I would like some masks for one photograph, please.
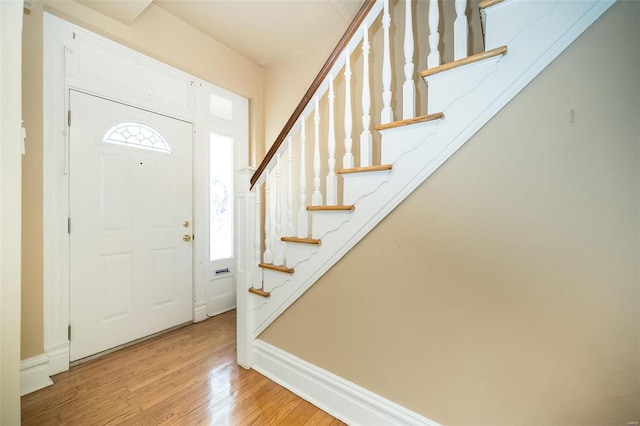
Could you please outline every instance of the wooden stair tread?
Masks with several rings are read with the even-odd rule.
[[[267,292],[261,289],[251,288],[249,288],[249,292],[263,297],[270,297],[270,292]]]
[[[309,211],[352,211],[356,208],[355,207],[354,205],[338,205],[334,206],[308,206],[307,209]]]
[[[397,127],[399,127],[419,123],[437,120],[443,118],[444,114],[441,112],[438,113],[430,114],[422,116],[401,120],[396,121],[389,123],[378,125],[375,126],[375,130],[379,131]]]
[[[285,266],[261,263],[260,262],[259,267],[276,271],[292,274],[294,273],[294,269],[293,268],[289,268]]]
[[[423,78],[429,76],[463,66],[498,56],[503,55],[507,53],[507,46],[501,46],[485,52],[467,57],[459,60],[447,63],[443,65],[422,71],[420,74]]]
[[[505,0],[481,0],[478,5],[479,8],[481,9],[485,9],[500,3],[504,1]]]
[[[342,169],[337,171],[338,174],[365,173],[366,172],[387,171],[392,169],[392,164],[387,164],[385,165],[379,165],[363,167],[359,167]]]
[[[295,243],[307,244],[312,245],[320,245],[322,240],[310,238],[288,237],[282,237],[280,241]]]

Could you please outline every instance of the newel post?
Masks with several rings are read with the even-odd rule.
[[[253,349],[252,344],[253,322],[251,317],[252,307],[252,298],[248,290],[257,278],[254,272],[256,268],[254,253],[254,243],[256,232],[256,194],[260,187],[257,184],[251,192],[250,187],[250,179],[256,169],[249,167],[235,171],[235,188],[237,188],[236,224],[235,229],[235,262],[237,330],[237,364],[246,369],[251,368],[253,360]]]

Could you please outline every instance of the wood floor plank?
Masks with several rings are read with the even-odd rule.
[[[73,367],[69,371],[53,376],[54,385],[22,397],[22,425],[210,425],[301,425],[308,424],[343,425],[338,420],[253,370],[245,370],[236,365],[235,330],[235,310],[199,323],[187,326]]]
[[[298,405],[283,418],[280,424],[285,425],[302,425],[314,414],[318,407],[316,407],[306,401],[300,401]],[[267,425],[269,423],[259,423],[263,425]]]

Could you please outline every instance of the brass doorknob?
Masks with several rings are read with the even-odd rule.
[[[190,241],[192,239],[191,235],[187,234],[186,233],[183,237],[183,240],[186,242]]]

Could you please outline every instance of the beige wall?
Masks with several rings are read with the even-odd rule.
[[[306,50],[281,61],[266,65],[264,82],[265,90],[265,140],[267,148],[271,146],[307,90],[343,34],[337,34],[320,42]]]
[[[21,358],[25,359],[43,352],[43,253],[43,168],[42,85],[42,4],[37,2],[32,13],[24,15],[23,40],[23,64],[22,71],[23,79],[22,94],[23,98],[22,113],[25,128],[27,129],[26,154],[23,158],[22,215],[23,224],[22,232],[22,321]]]
[[[250,124],[251,164],[263,156],[264,122],[263,69],[152,4],[133,24],[126,26],[71,0],[45,0],[44,8],[50,12],[191,74],[250,99]],[[42,293],[42,93],[42,1],[36,0],[32,13],[25,17],[25,36],[23,47],[25,52],[23,89],[24,99],[23,113],[29,138],[23,169],[24,184],[23,188],[24,206],[23,246],[22,321],[23,330],[21,347],[23,359],[43,352]]]
[[[640,420],[640,292],[638,267],[640,235],[640,84],[636,76],[640,65],[640,2],[619,2],[373,231],[260,336],[264,340],[443,424],[540,425],[618,424]],[[570,109],[575,110],[575,123],[569,121]]]

